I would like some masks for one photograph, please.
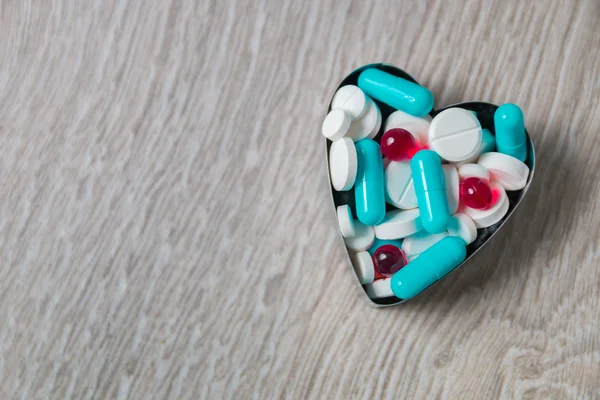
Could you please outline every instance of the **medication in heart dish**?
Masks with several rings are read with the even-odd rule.
[[[522,109],[512,103],[490,109],[453,106],[440,111],[433,110],[434,97],[427,88],[374,66],[359,71],[335,92],[330,108],[321,126],[321,132],[328,142],[329,175],[333,189],[339,229],[347,247],[358,279],[371,299],[395,298],[405,300],[415,296],[456,268],[482,244],[479,235],[489,236],[492,229],[504,220],[512,205],[510,192],[521,191],[528,185],[532,160],[528,160],[528,144]]]

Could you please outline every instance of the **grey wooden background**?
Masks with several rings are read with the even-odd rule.
[[[156,0],[150,1],[0,0],[0,399],[296,398],[600,398],[600,176],[600,4],[597,0],[517,1],[294,1]],[[537,147],[538,173],[528,198],[487,250],[426,295],[397,308],[373,309],[350,272],[330,205],[319,127],[329,100],[340,79],[357,66],[383,60],[405,69],[435,93],[437,106],[468,100],[518,103],[525,110],[527,126]]]

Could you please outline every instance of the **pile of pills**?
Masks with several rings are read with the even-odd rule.
[[[456,107],[439,112],[431,119],[434,97],[425,87],[375,68],[367,68],[359,74],[357,85],[344,85],[334,95],[329,112],[322,125],[323,136],[332,141],[329,151],[329,164],[332,186],[337,192],[354,191],[354,203],[337,206],[338,223],[359,279],[372,299],[392,297],[410,299],[454,269],[466,259],[468,245],[476,240],[479,231],[499,223],[510,209],[507,191],[518,191],[526,186],[530,171],[525,162],[527,158],[527,141],[522,110],[514,104],[500,105],[494,115],[494,135],[482,126],[474,111]],[[384,120],[376,102],[387,105],[396,110]],[[383,135],[378,136],[383,124]]]

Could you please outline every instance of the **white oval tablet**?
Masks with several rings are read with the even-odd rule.
[[[368,284],[374,281],[375,274],[373,261],[371,255],[366,251],[359,251],[361,252],[351,253],[351,259],[358,278],[361,284]]]
[[[433,118],[430,125],[428,134],[430,147],[438,153],[443,158],[448,161],[455,162],[460,162],[476,154],[480,147],[482,139],[482,128],[477,118],[470,111],[460,108],[451,108],[441,112]]]
[[[504,189],[511,191],[523,189],[526,185],[529,174],[529,168],[526,164],[511,156],[502,153],[494,152],[490,152],[482,155],[477,163],[486,168],[490,173],[492,179],[499,183]]]
[[[358,87],[354,85],[347,85],[342,87],[334,94],[331,105],[331,109],[343,109],[350,115],[352,120],[356,120],[361,118],[367,110],[367,98],[363,91]]]
[[[343,237],[354,237],[355,233],[354,219],[353,219],[350,207],[347,205],[342,205],[337,207],[337,213],[338,221],[341,233]]]
[[[322,134],[328,139],[332,141],[336,141],[340,139],[346,135],[351,124],[351,118],[349,114],[342,109],[332,109],[327,115],[322,125]]]
[[[497,192],[498,198],[494,204],[489,209],[479,210],[465,206],[463,212],[472,219],[477,229],[486,228],[495,224],[501,220],[506,214],[509,208],[509,201],[505,191],[498,183],[492,181],[490,185],[493,192]]]
[[[367,110],[364,116],[361,118],[352,122],[346,136],[350,138],[356,142],[366,137],[372,138],[376,136],[381,126],[382,120],[382,116],[380,110],[373,100],[367,97]]]
[[[390,114],[386,120],[384,131],[386,132],[391,129],[396,128],[401,128],[410,132],[418,141],[422,145],[428,144],[428,133],[431,120],[431,116],[427,115],[421,118],[413,116],[400,110],[397,110]]]
[[[408,210],[395,210],[387,213],[382,222],[374,227],[375,235],[378,239],[386,240],[399,239],[409,236],[421,230],[422,230],[419,208]]]
[[[340,191],[346,191],[351,189],[355,182],[357,171],[357,155],[354,143],[350,138],[343,138],[337,141],[336,141],[331,144],[329,158],[331,181],[335,190]]]
[[[385,180],[386,198],[387,202],[401,209],[412,209],[418,207],[417,199],[413,181],[411,169],[409,161],[404,161],[402,162],[390,162],[385,171]]]
[[[476,177],[488,181],[489,179],[489,173],[487,169],[481,165],[477,164],[469,163],[461,165],[458,169],[458,172],[460,179],[466,179],[470,177]]]
[[[404,239],[402,245],[402,249],[408,257],[412,257],[421,253],[448,235],[446,232],[435,234],[428,233],[428,232],[423,230],[415,234]]]
[[[361,223],[360,221],[356,220],[354,224],[355,226],[355,235],[352,237],[344,238],[345,243],[347,247],[351,250],[356,252],[360,251],[364,251],[371,247],[375,239],[374,231],[372,226],[368,226]]]
[[[391,289],[391,278],[387,278],[385,279],[380,279],[369,284],[365,285],[365,289],[368,295],[371,299],[377,299],[381,298],[394,297],[393,293]]]
[[[459,185],[460,185],[458,172],[455,166],[450,164],[444,164],[442,166],[445,178],[446,191],[447,195],[448,204],[450,215],[451,215],[457,212],[459,201]]]
[[[447,231],[450,236],[458,237],[464,241],[466,245],[470,244],[476,239],[477,235],[477,229],[472,219],[463,213],[457,213],[451,217],[449,222]]]

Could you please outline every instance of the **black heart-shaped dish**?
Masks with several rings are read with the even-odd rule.
[[[527,183],[522,190],[507,192],[509,203],[509,209],[505,216],[497,223],[487,228],[477,230],[477,237],[474,242],[467,246],[467,255],[465,259],[455,270],[459,268],[488,243],[497,232],[511,216],[522,200],[530,187],[534,175],[535,165],[535,153],[533,144],[529,135],[526,130],[527,142],[527,158],[526,163],[530,170]],[[464,102],[433,110],[429,113],[433,117],[445,109],[457,107],[475,111],[482,127],[487,129],[495,136],[494,119],[494,113],[499,106],[483,102]],[[358,78],[361,72],[368,68],[375,68],[404,79],[417,83],[417,81],[404,71],[393,66],[384,64],[369,64],[356,70],[344,78],[336,90],[345,85],[357,85]],[[354,190],[342,191],[334,190],[328,173],[334,208],[334,213],[338,206],[348,204],[352,212],[356,216]],[[388,297],[379,299],[371,299],[376,305],[383,306],[395,305],[406,301],[395,297]],[[383,103],[373,99],[381,111],[383,122],[396,110]],[[382,123],[379,131],[373,139],[379,144],[383,133],[385,123]],[[329,166],[329,152],[332,142],[325,139],[326,148],[327,166]],[[352,260],[350,256],[350,251],[347,247],[347,259],[352,266]],[[387,212],[395,209],[392,205],[386,204]],[[327,110],[331,111],[331,102]],[[437,281],[426,290],[430,289]]]

